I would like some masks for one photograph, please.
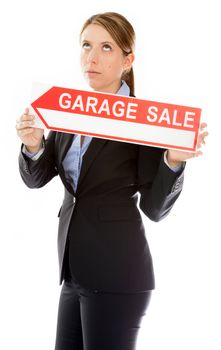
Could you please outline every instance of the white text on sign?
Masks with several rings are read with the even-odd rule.
[[[70,93],[62,93],[59,98],[59,107],[65,110],[70,109],[76,113],[82,112],[89,113],[93,113],[99,116],[105,113],[107,117],[108,116],[114,116],[117,118],[124,117],[128,119],[136,120],[136,116],[138,105],[137,103],[118,101],[110,104],[108,99],[104,99],[100,105],[99,103],[99,99],[95,97],[88,96],[85,104],[82,95],[77,95],[74,99]],[[194,128],[194,120],[195,112],[187,111],[186,110],[183,116],[182,121],[178,121],[178,110],[169,111],[169,108],[164,108],[162,112],[159,111],[157,106],[149,106],[147,112],[146,120],[150,123],[156,123],[161,124],[164,122],[168,125],[190,128]]]

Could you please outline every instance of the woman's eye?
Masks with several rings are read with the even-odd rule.
[[[83,42],[82,47],[86,49],[90,48],[90,44],[88,43],[84,43]]]
[[[104,51],[111,51],[112,49],[112,47],[110,45],[106,44],[104,45],[103,46]]]

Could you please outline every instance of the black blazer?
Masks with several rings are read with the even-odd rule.
[[[149,290],[154,288],[154,275],[152,261],[140,213],[140,208],[151,220],[158,221],[167,215],[181,192],[183,180],[183,170],[175,174],[163,161],[163,149],[102,139],[94,138],[84,156],[77,190],[75,194],[73,188],[66,180],[62,162],[73,140],[72,134],[50,131],[45,144],[45,150],[38,160],[34,161],[28,158],[21,152],[19,157],[20,173],[26,185],[31,188],[39,188],[48,183],[54,176],[59,175],[64,185],[65,191],[64,199],[59,215],[58,250],[60,273],[60,283],[62,283],[64,273],[63,269],[65,252],[68,243],[71,270],[76,280],[86,288],[117,292],[131,292]]]

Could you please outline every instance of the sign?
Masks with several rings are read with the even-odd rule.
[[[40,119],[40,124],[36,123],[35,127],[45,127],[50,130],[87,135],[108,139],[166,148],[190,151],[196,151],[197,139],[199,130],[200,122],[201,109],[197,108],[159,102],[150,101],[113,94],[79,90],[53,86],[43,90],[41,86],[36,86],[34,92],[36,99],[30,104]]]

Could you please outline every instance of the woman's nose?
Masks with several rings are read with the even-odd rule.
[[[98,61],[98,51],[94,48],[92,48],[89,53],[87,57],[87,60],[90,64],[91,62],[93,63],[97,63]]]

